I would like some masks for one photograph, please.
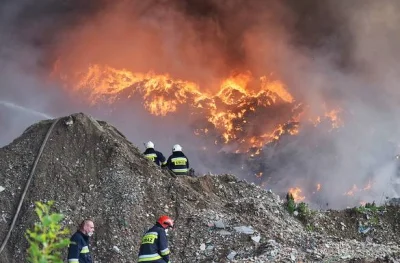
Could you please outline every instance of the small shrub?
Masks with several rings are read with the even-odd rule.
[[[70,240],[62,236],[69,234],[69,229],[62,229],[61,222],[64,218],[63,214],[55,213],[50,213],[50,209],[54,202],[50,201],[46,203],[36,202],[35,212],[39,218],[39,222],[35,223],[33,230],[27,230],[25,235],[29,244],[27,261],[33,263],[62,263],[61,250],[65,248],[70,244]]]
[[[385,210],[385,207],[383,206],[376,206],[375,202],[371,202],[373,203],[366,203],[365,205],[353,208],[356,209],[354,210],[360,213],[365,213],[369,212],[373,214],[374,214],[381,211]]]
[[[312,217],[313,213],[309,208],[307,204],[303,202],[302,202],[297,205],[297,210],[299,214],[298,215],[299,219],[303,221],[304,222],[306,222]]]
[[[286,197],[286,201],[285,205],[288,212],[293,215],[296,210],[298,212],[297,216],[302,223],[306,224],[312,217],[315,213],[314,211],[310,210],[307,204],[303,202],[302,202],[298,204],[295,203],[293,195],[291,193],[287,193]]]
[[[306,225],[306,230],[309,232],[314,232],[314,230],[315,230],[313,225],[309,224]]]
[[[360,207],[356,207],[354,208],[356,212],[360,213],[364,213],[369,210],[366,208],[364,207],[366,206],[358,206]]]
[[[376,215],[375,215],[371,217],[368,221],[369,224],[373,226],[379,225],[379,217]]]
[[[286,197],[286,207],[289,213],[292,214],[293,214],[296,209],[296,203],[295,203],[293,195],[290,193],[288,193]]]

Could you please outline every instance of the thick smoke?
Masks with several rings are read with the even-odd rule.
[[[49,46],[48,35],[52,28],[61,17],[52,17],[48,12],[44,12],[50,1],[43,1],[39,4],[24,0],[16,1],[3,1],[0,10],[0,121],[0,146],[6,145],[21,134],[26,127],[37,121],[68,113],[74,109],[72,102],[65,101],[63,92],[58,84],[49,80],[49,71],[43,66]]]
[[[346,203],[343,193],[347,192],[354,183],[360,191],[353,191],[360,201],[385,201],[386,196],[398,195],[398,187],[392,183],[396,168],[394,157],[397,150],[399,139],[398,112],[399,92],[396,85],[398,66],[396,60],[399,50],[398,37],[395,33],[398,18],[395,14],[399,9],[399,4],[394,1],[377,2],[369,1],[338,2],[331,5],[332,11],[340,20],[340,36],[346,36],[346,45],[342,46],[347,57],[338,59],[341,50],[334,49],[306,49],[302,54],[304,59],[294,59],[287,70],[288,76],[292,80],[291,85],[301,91],[303,98],[316,111],[323,101],[339,105],[342,109],[343,128],[328,134],[305,130],[293,141],[273,152],[273,156],[287,153],[291,158],[284,159],[284,163],[274,162],[276,177],[284,178],[277,184],[287,185],[297,182],[312,191],[309,182],[321,183],[323,193],[317,193],[320,199],[334,206],[340,206]],[[370,181],[373,187],[367,191],[362,189],[367,187]]]
[[[262,171],[264,175],[258,182],[266,183],[266,187],[283,192],[290,187],[299,186],[310,201],[337,207],[360,201],[383,201],[385,196],[397,196],[391,181],[395,173],[394,157],[399,139],[398,111],[399,91],[396,87],[398,76],[399,37],[397,31],[399,4],[395,1],[295,1],[196,0],[176,1],[83,1],[41,1],[34,4],[20,0],[4,4],[1,9],[0,90],[1,127],[0,144],[6,144],[27,126],[45,115],[59,116],[79,111],[84,111],[111,122],[119,128],[137,145],[151,138],[166,155],[174,143],[181,143],[187,152],[195,169],[202,172],[233,172],[240,177],[255,180],[252,173]],[[82,99],[80,94],[72,94],[59,82],[50,77],[56,63],[58,71],[66,75],[86,70],[92,63],[143,73],[150,71],[197,83],[203,90],[216,91],[221,80],[235,73],[249,71],[256,77],[270,74],[286,83],[292,95],[305,106],[307,116],[322,116],[327,109],[341,109],[340,116],[344,124],[341,128],[332,130],[329,122],[318,127],[303,122],[298,136],[283,137],[278,143],[267,145],[261,155],[249,161],[247,156],[217,153],[213,144],[214,138],[204,140],[193,135],[192,118],[182,113],[155,118],[144,110],[140,101],[126,100],[112,106],[100,105],[91,108]],[[360,189],[366,187],[370,181],[373,189],[356,191],[356,199],[343,195],[355,185]],[[12,107],[10,103],[31,109],[31,113]],[[202,146],[207,146],[210,152],[198,152]],[[259,118],[260,126],[269,120]],[[321,190],[317,193],[316,186],[321,183]]]

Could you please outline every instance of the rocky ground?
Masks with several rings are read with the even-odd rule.
[[[24,238],[24,232],[37,220],[32,208],[35,201],[55,200],[55,209],[66,216],[65,225],[73,231],[78,223],[85,217],[93,218],[96,226],[96,232],[92,240],[92,251],[96,262],[136,262],[141,234],[163,213],[175,218],[176,228],[169,233],[170,247],[172,251],[172,262],[396,262],[400,259],[399,210],[396,206],[374,207],[367,209],[349,209],[341,211],[311,211],[289,214],[284,201],[273,193],[229,175],[190,177],[175,177],[146,160],[137,148],[112,126],[82,114],[76,114],[61,119],[55,127],[45,148],[34,178],[23,205],[20,217],[5,250],[0,256],[0,262],[25,262],[27,243]],[[52,120],[32,125],[22,135],[0,151],[0,238],[5,237],[34,160]]]

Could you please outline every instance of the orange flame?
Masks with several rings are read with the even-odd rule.
[[[218,133],[220,137],[215,140],[216,145],[222,143],[226,144],[234,142],[238,144],[238,152],[254,148],[258,149],[270,142],[279,139],[283,134],[294,135],[299,134],[299,122],[303,114],[301,110],[301,104],[298,104],[282,82],[278,80],[272,80],[264,76],[255,79],[250,72],[241,73],[222,80],[216,92],[203,92],[196,83],[173,78],[167,74],[157,74],[153,72],[143,73],[133,73],[125,69],[119,70],[107,66],[91,65],[87,71],[69,75],[59,72],[55,74],[68,83],[69,88],[73,94],[82,94],[89,99],[91,105],[103,102],[111,104],[120,99],[123,91],[124,96],[130,97],[136,95],[142,96],[144,108],[152,114],[158,116],[165,116],[176,111],[185,104],[199,114],[209,122]],[[267,122],[257,123],[251,122],[251,116],[257,115],[257,109],[262,108],[266,109],[276,105],[288,105],[287,108],[293,110],[279,123]],[[331,119],[333,127],[338,127],[340,120],[338,116],[338,110],[333,110],[326,113],[325,118]],[[192,132],[199,136],[209,136],[210,128],[198,127]],[[56,61],[55,70],[60,70]],[[255,130],[254,135],[247,132]],[[261,153],[257,151],[253,156]],[[253,88],[255,84],[259,89]]]
[[[294,201],[299,202],[305,200],[305,196],[301,195],[302,190],[299,187],[289,188],[289,193],[293,196],[294,200]]]
[[[363,188],[361,189],[357,187],[358,186],[354,184],[352,188],[348,191],[343,194],[345,195],[352,196],[356,193],[362,191],[366,191],[371,190],[372,186],[372,182],[370,181],[368,181],[367,185]]]
[[[365,190],[370,190],[372,187],[372,182],[370,181],[368,181],[368,184],[362,189]]]
[[[352,188],[348,191],[344,194],[346,195],[354,195],[354,193],[358,191],[358,187],[354,184]]]
[[[331,120],[332,124],[332,128],[338,128],[342,126],[343,126],[343,122],[341,120],[338,116],[338,115],[340,112],[340,110],[336,109],[330,111],[326,113],[325,112],[325,117],[329,118]]]
[[[188,104],[195,109],[203,111],[208,122],[212,124],[216,130],[220,132],[223,144],[235,141],[249,148],[259,148],[271,141],[278,139],[281,135],[286,133],[294,135],[298,133],[298,127],[294,124],[290,128],[283,124],[279,124],[274,128],[269,127],[264,133],[246,138],[238,136],[246,130],[243,126],[247,124],[246,116],[256,111],[256,107],[266,107],[276,104],[294,104],[295,100],[281,81],[271,80],[264,76],[257,79],[248,72],[237,74],[222,81],[217,93],[202,92],[196,83],[172,78],[168,74],[158,75],[151,72],[146,74],[140,73],[133,73],[127,70],[118,70],[107,66],[91,65],[87,72],[79,73],[70,77],[62,75],[64,80],[70,82],[73,92],[80,92],[88,97],[92,105],[100,102],[113,103],[118,99],[122,91],[127,92],[128,97],[137,94],[142,95],[144,108],[154,115],[163,116],[177,111],[182,104]],[[260,87],[258,91],[249,88],[250,81],[258,81]],[[194,129],[196,135],[207,134],[209,130],[205,128]],[[219,144],[218,139],[214,143]]]
[[[332,129],[331,130],[339,128],[343,126],[344,124],[340,117],[339,116],[341,112],[341,109],[334,109],[328,110],[326,105],[324,105],[324,107],[326,111],[324,115],[325,116],[318,116],[314,118],[311,118],[308,120],[314,124],[314,126],[318,126],[323,120],[329,120],[331,124]]]

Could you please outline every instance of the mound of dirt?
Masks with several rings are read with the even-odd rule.
[[[288,213],[283,202],[278,196],[255,185],[239,180],[233,175],[190,177],[175,177],[165,170],[160,169],[143,157],[139,149],[127,140],[120,132],[110,125],[83,114],[75,114],[59,120],[49,138],[23,205],[19,219],[8,243],[0,258],[0,262],[25,262],[27,243],[24,237],[26,229],[31,228],[37,219],[33,211],[35,201],[55,200],[55,209],[66,216],[65,225],[73,231],[82,218],[92,217],[97,228],[91,243],[92,251],[95,262],[136,262],[140,237],[163,213],[175,218],[176,227],[169,235],[172,262],[264,262],[268,261],[291,262],[317,261],[336,262],[371,262],[375,260],[394,262],[400,253],[400,243],[398,222],[399,210],[395,207],[387,208],[385,212],[379,211],[369,215],[369,219],[365,219],[370,212],[349,210],[339,211],[315,212],[305,224]],[[9,145],[0,149],[0,238],[4,237],[8,230],[33,163],[48,129],[54,120],[39,122],[31,127]]]

